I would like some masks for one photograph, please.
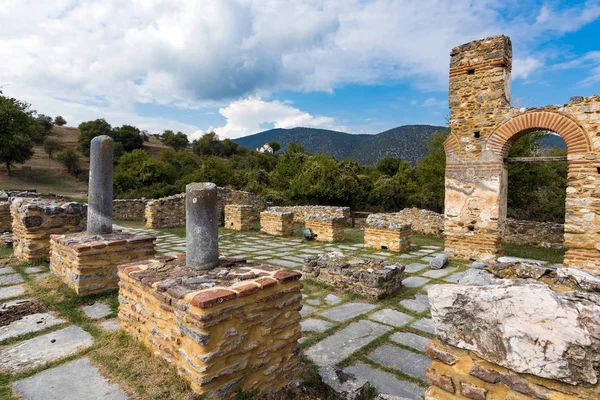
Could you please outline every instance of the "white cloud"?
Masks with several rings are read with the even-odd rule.
[[[345,129],[340,126],[335,126],[333,118],[325,116],[314,116],[290,105],[289,101],[282,102],[278,101],[264,101],[259,98],[247,98],[232,103],[228,106],[219,110],[219,113],[226,118],[226,126],[215,128],[214,131],[222,138],[235,138],[257,133],[264,129],[265,124],[278,128],[309,127],[315,127],[327,129],[341,130]]]
[[[43,0],[20,1],[0,0],[0,86],[6,85],[6,92],[29,102],[43,113],[71,114],[71,124],[97,117],[143,124],[155,130],[178,129],[172,121],[136,116],[135,103],[169,105],[184,109],[219,107],[247,98],[266,98],[275,91],[332,91],[347,84],[391,84],[408,81],[419,88],[442,90],[447,86],[448,54],[452,47],[474,39],[503,32],[511,35],[515,46],[515,78],[525,78],[542,65],[539,57],[527,56],[536,46],[564,33],[576,30],[599,17],[600,7],[597,0],[574,6],[566,2],[553,8],[522,3],[516,0],[498,1],[384,0],[343,0],[282,2],[277,0],[211,0],[180,2],[161,0],[59,0],[50,2]],[[193,132],[199,128],[181,123]]]
[[[423,101],[420,106],[423,107],[446,107],[447,105],[448,104],[446,100],[438,100],[435,98],[431,97]]]

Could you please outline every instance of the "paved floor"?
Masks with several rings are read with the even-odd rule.
[[[306,356],[318,365],[335,365],[366,379],[384,393],[411,399],[419,399],[427,386],[423,372],[429,363],[424,351],[424,345],[434,337],[426,291],[432,283],[453,283],[463,273],[454,268],[447,267],[439,271],[431,271],[426,260],[441,250],[438,246],[426,245],[413,247],[409,255],[383,251],[365,251],[360,244],[331,244],[316,242],[306,242],[300,239],[278,238],[255,232],[247,233],[223,233],[220,237],[220,250],[223,255],[244,257],[252,261],[268,263],[291,269],[301,269],[304,258],[320,253],[338,251],[347,254],[399,262],[406,265],[405,291],[396,297],[375,303],[351,294],[331,291],[318,284],[305,283],[302,328],[304,336],[301,340]],[[94,344],[92,336],[80,327],[68,323],[49,312],[32,315],[0,328],[0,367],[15,373],[22,373],[50,362],[57,365],[17,381],[13,388],[15,392],[33,400],[59,398],[71,373],[76,370],[87,381],[85,385],[73,384],[68,387],[72,398],[90,399],[89,393],[105,393],[102,399],[124,399],[126,394],[116,385],[108,382],[85,356],[76,356]],[[9,312],[11,307],[30,296],[21,275],[10,267],[2,267],[0,273],[0,312]],[[117,227],[126,231],[156,235],[158,254],[175,254],[185,251],[185,239],[160,230]],[[98,325],[107,330],[118,329],[115,316],[104,303],[80,309],[89,319],[98,319]],[[42,278],[48,273],[47,268],[36,267],[22,271]]]

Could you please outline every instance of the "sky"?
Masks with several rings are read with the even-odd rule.
[[[195,1],[121,0],[0,0],[0,87],[4,94],[28,102],[41,114],[64,116],[70,126],[102,117],[114,126],[129,124],[156,134],[168,129],[185,132],[192,140],[213,129],[222,138],[237,138],[272,128],[313,127],[371,134],[407,124],[446,125],[449,52],[453,47],[476,39],[499,34],[510,35],[513,45],[512,104],[521,107],[568,103],[570,96],[600,94],[600,0],[581,1],[473,0],[199,0]]]

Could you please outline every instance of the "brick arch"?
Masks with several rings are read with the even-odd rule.
[[[443,144],[446,156],[446,159],[448,159],[450,154],[458,151],[460,147],[460,144],[458,139],[456,135],[451,132],[450,133],[446,139]]]
[[[556,133],[562,137],[566,144],[569,154],[584,153],[589,153],[594,151],[589,138],[583,128],[570,118],[564,115],[552,112],[539,111],[537,112],[531,112],[517,116],[501,124],[492,134],[486,142],[485,149],[493,151],[496,154],[506,157],[512,145],[516,140],[524,135],[537,130],[547,130]]]

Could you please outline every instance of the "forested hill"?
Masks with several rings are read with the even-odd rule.
[[[274,141],[279,143],[283,150],[291,141],[303,145],[306,151],[312,153],[322,152],[340,159],[350,157],[362,163],[373,165],[382,157],[387,156],[397,157],[407,161],[413,165],[425,155],[424,140],[436,131],[444,129],[444,127],[427,125],[408,125],[395,128],[375,135],[353,134],[329,130],[309,128],[277,129],[272,129],[252,135],[236,139],[235,142],[250,149],[256,149],[266,143]]]

